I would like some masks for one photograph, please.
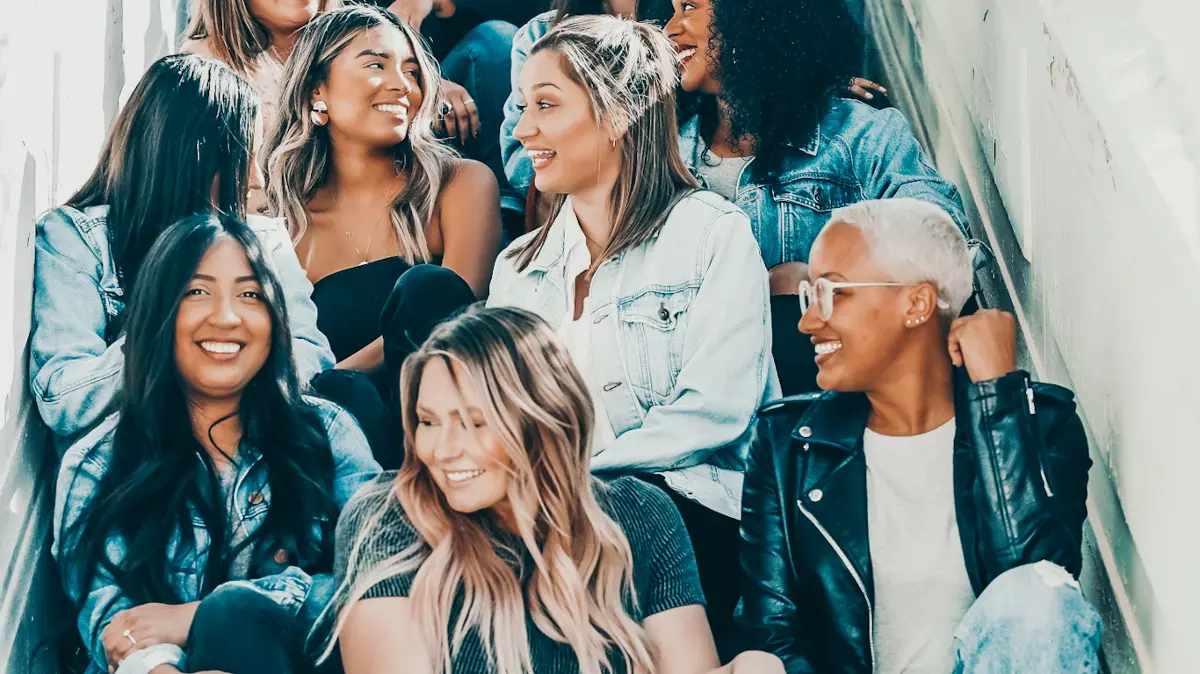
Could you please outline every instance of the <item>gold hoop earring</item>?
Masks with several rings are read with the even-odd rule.
[[[324,126],[328,121],[328,117],[327,113],[328,109],[327,105],[324,101],[318,100],[312,103],[312,108],[310,112],[310,121],[316,126]]]

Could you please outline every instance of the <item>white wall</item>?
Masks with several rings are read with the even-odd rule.
[[[1105,649],[1114,672],[1195,673],[1198,589],[1195,492],[1200,469],[1200,293],[1200,92],[1194,82],[1200,49],[1195,33],[1200,5],[1193,0],[870,0],[872,20],[895,94],[936,151],[939,167],[964,187],[979,235],[986,237],[1001,257],[1001,270],[992,281],[989,296],[1017,312],[1026,342],[1025,361],[1041,378],[1074,387],[1091,437],[1093,454],[1085,587],[1109,623]]]
[[[25,351],[29,324],[35,216],[68,197],[93,167],[108,124],[148,64],[174,47],[176,19],[175,0],[12,0],[0,12],[0,120],[0,671],[24,674],[53,671],[47,653],[33,653],[58,616],[47,610],[47,599],[58,584],[41,543],[47,539],[54,458],[26,393]]]

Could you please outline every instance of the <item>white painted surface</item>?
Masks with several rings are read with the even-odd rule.
[[[34,221],[37,215],[67,198],[93,168],[109,122],[148,64],[174,47],[176,17],[175,0],[16,0],[3,6],[0,23],[0,584],[0,672],[30,674],[54,671],[48,650],[34,651],[50,629],[68,627],[46,601],[58,584],[45,546],[48,537],[55,458],[26,393],[25,353],[30,316]]]
[[[1085,584],[1111,627],[1106,646],[1113,671],[1195,672],[1199,661],[1192,640],[1198,626],[1194,487],[1200,465],[1200,227],[1197,204],[1200,182],[1200,93],[1193,82],[1200,46],[1194,34],[1200,7],[1194,0],[870,0],[872,19],[899,100],[936,150],[939,167],[965,188],[977,229],[996,248],[1003,263],[989,294],[1017,311],[1027,344],[1025,359],[1041,378],[1076,389],[1097,464],[1091,478],[1090,523]]]

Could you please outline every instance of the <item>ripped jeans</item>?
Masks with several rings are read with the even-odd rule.
[[[955,632],[955,674],[1093,674],[1100,671],[1099,656],[1103,627],[1098,611],[1083,597],[1078,585],[1066,570],[1051,562],[1040,562],[1010,569],[993,581],[973,604]]]

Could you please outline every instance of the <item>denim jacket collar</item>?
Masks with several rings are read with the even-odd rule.
[[[699,146],[703,144],[700,131],[700,114],[694,114],[679,127],[679,147],[684,160],[689,167],[693,165]],[[803,146],[789,142],[788,146],[812,157],[816,156],[820,150],[822,143],[822,131],[818,128],[815,132],[811,141]]]
[[[564,203],[558,215],[550,225],[546,238],[534,257],[526,267],[517,274],[521,276],[526,276],[534,272],[545,273],[559,266],[566,254],[566,224],[564,218],[576,218],[569,196]]]

